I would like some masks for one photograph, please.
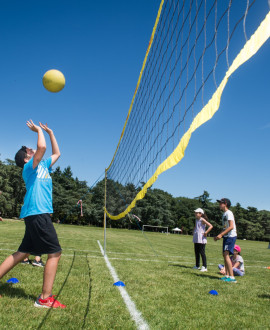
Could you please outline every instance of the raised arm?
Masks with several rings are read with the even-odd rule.
[[[48,133],[48,134],[50,138],[52,149],[52,161],[50,167],[52,167],[59,158],[61,154],[59,148],[59,147],[53,132],[48,126],[41,123],[39,123],[41,128]]]
[[[42,129],[38,126],[34,124],[32,120],[28,120],[26,124],[32,131],[37,133],[38,135],[37,145],[37,149],[33,157],[33,169],[35,169],[38,165],[39,163],[42,159],[46,151],[46,143],[44,135]]]

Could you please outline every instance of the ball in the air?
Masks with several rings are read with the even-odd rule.
[[[45,88],[46,89],[51,92],[56,93],[60,91],[64,88],[65,84],[65,79],[64,75],[60,71],[53,69],[46,72],[43,77],[43,85]]]

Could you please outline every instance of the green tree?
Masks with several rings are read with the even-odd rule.
[[[201,206],[203,209],[207,209],[208,208],[211,201],[212,200],[208,197],[210,196],[208,192],[206,191],[204,191],[203,194],[197,197],[194,198],[199,201],[201,205]]]
[[[149,188],[145,198],[138,201],[135,207],[131,212],[139,217],[143,221],[140,223],[130,215],[120,220],[115,221],[107,218],[108,226],[120,228],[141,229],[142,224],[165,226],[171,229],[176,226],[182,229],[184,234],[192,234],[195,222],[194,211],[197,207],[202,207],[208,216],[210,222],[214,227],[210,234],[214,236],[221,232],[222,228],[221,220],[222,214],[217,203],[212,203],[208,192],[204,190],[203,194],[195,198],[179,197],[174,197],[170,194],[160,189]],[[70,165],[62,171],[59,166],[52,172],[53,188],[53,203],[54,213],[53,217],[55,221],[59,220],[63,223],[69,223],[81,225],[88,225],[103,226],[104,216],[104,199],[105,179],[99,182],[91,190],[88,186],[87,182],[74,178]],[[25,193],[25,187],[22,177],[22,170],[16,166],[13,160],[8,159],[4,162],[0,161],[0,210],[3,217],[18,217],[22,206]],[[260,211],[254,207],[243,208],[238,202],[232,209],[236,222],[238,238],[245,238],[255,240],[270,240],[270,212],[265,210]],[[142,187],[136,187],[131,183],[124,184],[107,179],[107,209],[112,214],[117,214],[125,210]],[[81,213],[79,199],[83,204],[83,217]]]

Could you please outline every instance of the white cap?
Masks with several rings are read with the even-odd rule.
[[[203,209],[199,208],[195,209],[197,210],[194,210],[194,212],[199,213],[205,214],[204,213]]]

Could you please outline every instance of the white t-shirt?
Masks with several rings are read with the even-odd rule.
[[[244,265],[244,261],[242,257],[243,256],[237,255],[235,261],[232,256],[231,258],[233,268],[235,266],[233,265],[237,262],[241,263],[240,264],[237,268],[243,272],[245,272]]]
[[[228,211],[224,212],[222,219],[223,230],[226,230],[229,226],[229,220],[232,221],[233,221],[233,229],[227,233],[224,237],[235,237],[237,236],[235,220],[234,221],[234,216],[232,212],[233,211],[227,210]]]

